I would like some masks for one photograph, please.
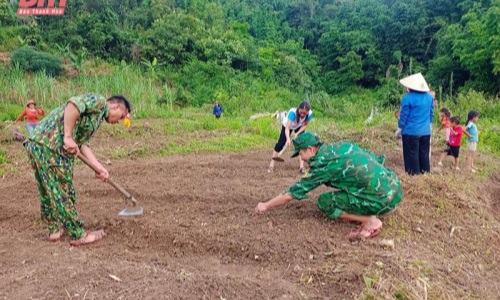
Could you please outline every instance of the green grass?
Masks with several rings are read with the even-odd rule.
[[[253,136],[261,136],[267,139],[277,139],[277,128],[269,117],[250,121],[249,116],[254,113],[271,112],[287,109],[298,104],[304,97],[310,101],[316,118],[311,124],[310,130],[314,131],[326,142],[349,140],[360,143],[362,147],[370,147],[379,136],[369,136],[363,135],[367,128],[379,128],[383,133],[381,138],[389,145],[396,142],[390,134],[396,129],[396,121],[393,115],[394,108],[383,108],[379,106],[378,93],[374,90],[352,90],[350,94],[330,96],[324,92],[301,95],[283,88],[269,85],[247,74],[235,74],[218,85],[209,80],[205,83],[191,82],[192,90],[186,90],[179,94],[179,87],[175,87],[175,79],[186,81],[177,71],[172,70],[165,74],[166,81],[151,78],[139,66],[126,64],[112,65],[104,63],[86,62],[86,72],[74,77],[62,76],[53,78],[43,73],[24,73],[19,68],[0,65],[0,121],[14,120],[24,108],[27,99],[32,98],[48,111],[60,105],[73,96],[88,92],[96,92],[108,96],[115,94],[125,94],[133,104],[133,122],[138,119],[159,118],[166,120],[156,133],[172,136],[189,134],[195,132],[222,132],[246,136],[257,145],[262,142]],[[500,114],[500,99],[492,99],[480,93],[470,91],[459,95],[454,99],[446,99],[439,105],[449,107],[453,114],[461,116],[464,124],[468,111],[473,109],[481,111],[481,117],[477,125],[480,132],[479,152],[494,154],[500,157],[500,127],[496,124]],[[130,134],[140,137],[149,134],[152,129],[147,126],[129,132],[118,129],[109,130],[108,135],[119,137],[126,137]],[[225,115],[216,122],[211,114],[213,99],[220,99],[225,109]],[[249,149],[249,146],[236,147],[230,137],[218,138],[230,146],[218,145],[222,149]],[[376,114],[371,124],[365,124],[365,120],[370,114],[372,108],[376,108]],[[197,87],[205,84],[211,86],[212,92],[205,94],[201,92],[207,89]],[[208,148],[201,143],[192,145],[195,150]],[[192,103],[195,107],[180,107],[182,101],[188,104]],[[439,124],[436,111],[435,128]]]
[[[265,137],[253,134],[245,134],[234,133],[220,138],[213,138],[203,141],[193,140],[183,144],[174,142],[166,144],[160,151],[160,155],[184,154],[205,153],[242,152],[261,148],[270,147],[272,140],[265,138]]]

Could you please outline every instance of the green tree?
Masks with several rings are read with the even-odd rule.
[[[151,28],[146,31],[143,51],[146,58],[151,59],[156,56],[160,61],[164,61],[173,64],[182,64],[188,62],[196,56],[196,51],[200,50],[197,43],[206,35],[203,22],[193,16],[180,11],[176,11],[162,17],[162,18],[155,20]]]
[[[477,3],[462,19],[464,25],[461,32],[454,41],[453,53],[460,58],[460,63],[470,72],[472,81],[468,85],[479,90],[494,93],[500,93],[500,24],[498,20],[500,19],[500,0],[492,0],[491,6],[487,10]]]
[[[10,1],[5,0],[4,1],[0,1],[0,26],[2,27],[16,24],[17,23],[17,19],[16,17],[13,9],[9,2]]]

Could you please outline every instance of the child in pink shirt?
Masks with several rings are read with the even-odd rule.
[[[439,129],[438,130],[438,134],[440,130],[443,129],[445,130],[445,141],[447,142],[449,141],[450,133],[450,126],[451,126],[450,122],[451,112],[446,108],[441,108],[439,112],[439,116],[441,121],[441,125]]]

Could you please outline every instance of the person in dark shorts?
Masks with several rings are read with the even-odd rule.
[[[442,166],[443,159],[447,156],[454,156],[454,161],[455,169],[459,171],[459,156],[461,141],[463,133],[463,129],[460,125],[460,119],[458,116],[450,117],[450,135],[445,148],[440,158],[438,165]]]

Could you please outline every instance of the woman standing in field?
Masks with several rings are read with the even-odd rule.
[[[415,175],[430,172],[430,146],[431,126],[433,118],[434,106],[434,101],[427,83],[420,72],[402,79],[400,83],[407,88],[407,92],[402,101],[398,126],[402,131],[403,152],[405,171],[410,175]]]
[[[313,117],[311,107],[308,101],[304,101],[296,108],[291,108],[287,115],[286,125],[283,124],[278,142],[275,145],[271,161],[268,168],[268,172],[273,172],[275,159],[279,157],[283,149],[287,146],[291,144],[291,133],[294,132],[296,137],[305,131],[309,123]],[[304,161],[299,158],[300,163],[299,172],[303,174],[305,173]]]
[[[23,112],[17,117],[15,121],[21,121],[25,116],[27,120],[26,127],[26,128],[28,132],[28,135],[35,129],[38,123],[38,120],[39,116],[42,116],[46,114],[42,108],[36,108],[36,104],[35,104],[34,100],[30,99],[27,104],[27,108],[23,110]]]

